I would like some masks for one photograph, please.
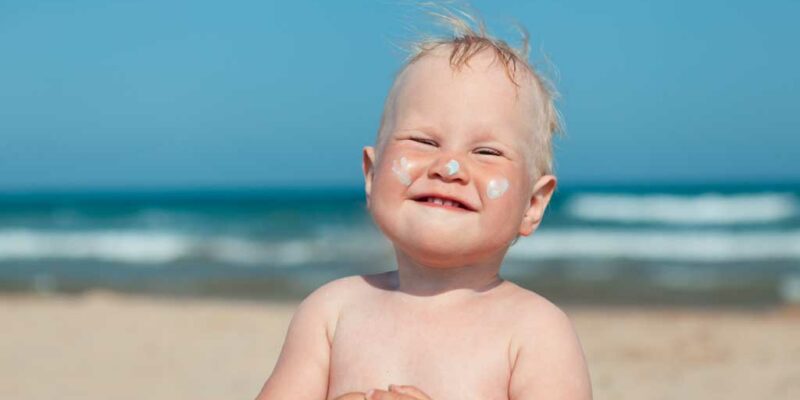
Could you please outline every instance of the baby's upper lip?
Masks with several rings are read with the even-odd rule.
[[[418,201],[428,197],[432,197],[453,201],[459,203],[463,206],[470,211],[476,211],[476,207],[471,204],[467,201],[455,195],[451,195],[434,192],[425,192],[412,197],[412,200]]]

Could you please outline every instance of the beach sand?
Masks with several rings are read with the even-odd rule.
[[[0,399],[151,399],[253,399],[274,365],[296,303],[160,298],[93,292],[78,296],[0,295]],[[652,308],[563,306],[578,330],[588,359],[596,399],[800,399],[800,310],[794,308],[759,310]]]

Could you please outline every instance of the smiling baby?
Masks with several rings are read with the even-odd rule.
[[[301,303],[292,319],[279,360],[258,396],[258,400],[389,399],[479,400],[591,399],[591,384],[582,348],[569,317],[549,300],[500,277],[499,272],[505,254],[518,237],[531,235],[540,224],[557,182],[552,170],[552,137],[559,127],[551,91],[527,61],[527,55],[473,28],[453,13],[446,18],[456,29],[455,37],[423,43],[399,73],[388,95],[375,146],[362,149],[367,206],[376,224],[395,247],[396,270],[378,274],[341,278],[318,288]]]

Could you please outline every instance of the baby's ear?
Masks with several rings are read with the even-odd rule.
[[[528,236],[537,229],[543,217],[546,208],[549,202],[557,184],[557,180],[555,176],[551,175],[544,175],[537,180],[534,186],[533,192],[530,199],[530,207],[526,212],[520,226],[519,234],[523,236]]]
[[[369,198],[371,191],[371,184],[373,179],[374,173],[374,167],[375,161],[374,148],[371,146],[364,146],[363,151],[362,168],[365,180],[365,190],[367,198],[367,203],[369,206]]]

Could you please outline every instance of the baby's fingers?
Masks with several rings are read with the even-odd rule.
[[[432,400],[428,395],[421,390],[413,386],[407,385],[389,385],[390,392],[401,393],[415,398],[421,400]]]
[[[400,393],[386,391],[378,389],[374,389],[366,392],[366,400],[418,400],[417,398]]]

